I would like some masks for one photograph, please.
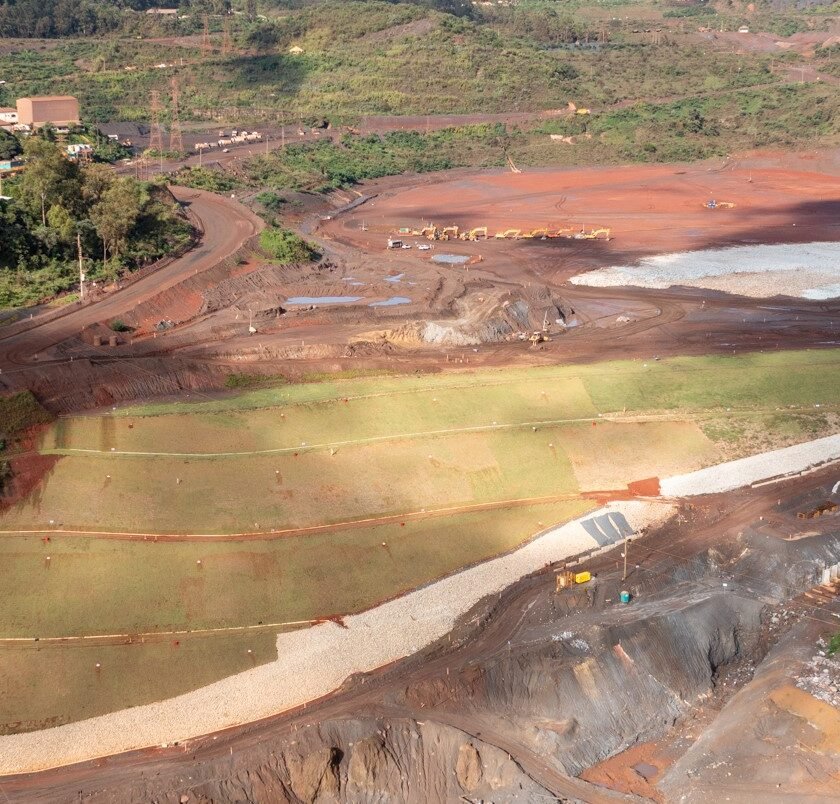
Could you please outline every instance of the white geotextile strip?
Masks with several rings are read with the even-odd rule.
[[[335,690],[353,673],[369,671],[416,651],[449,633],[457,618],[486,595],[500,592],[518,579],[548,564],[599,546],[581,524],[607,513],[622,515],[633,530],[664,521],[674,510],[668,504],[631,501],[614,503],[567,524],[553,528],[516,551],[473,567],[345,620],[346,629],[329,622],[304,630],[277,635],[278,660],[230,677],[175,698],[37,732],[0,737],[0,774],[30,771],[81,761],[136,748],[173,742],[262,718],[300,705]]]
[[[840,460],[840,435],[833,435],[813,441],[760,454],[663,480],[660,485],[662,495],[669,497],[691,496],[729,491],[766,479],[803,472],[815,466],[831,461]]]

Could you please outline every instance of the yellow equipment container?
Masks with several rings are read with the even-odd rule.
[[[592,577],[591,572],[587,571],[576,573],[569,571],[560,571],[556,577],[556,592],[559,592],[576,584],[582,584],[590,581]]]

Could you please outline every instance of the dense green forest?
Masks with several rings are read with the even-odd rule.
[[[124,271],[147,263],[189,242],[191,230],[165,187],[118,176],[108,165],[95,163],[81,165],[67,159],[59,146],[42,137],[30,137],[24,142],[23,150],[27,163],[26,171],[12,182],[4,182],[4,190],[12,200],[0,200],[0,308],[38,301],[72,287],[78,280],[77,252],[81,243],[89,280],[112,280]]]

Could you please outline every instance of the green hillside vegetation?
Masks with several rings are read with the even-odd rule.
[[[34,135],[25,141],[23,147],[28,167],[18,178],[3,185],[12,199],[0,202],[0,307],[10,307],[38,301],[72,287],[78,280],[78,242],[87,258],[85,267],[89,281],[109,280],[189,243],[191,228],[177,210],[175,202],[163,186],[141,182],[129,177],[119,177],[105,164],[80,165],[65,158],[59,145]]]
[[[10,103],[18,95],[64,91],[79,96],[86,119],[93,121],[116,119],[148,123],[149,91],[157,89],[168,104],[170,78],[177,74],[181,87],[181,117],[186,123],[215,120],[256,126],[331,123],[336,142],[291,147],[282,155],[253,160],[239,180],[281,189],[323,190],[386,174],[503,165],[508,153],[526,165],[691,160],[753,147],[835,145],[840,141],[840,97],[831,85],[787,83],[771,65],[795,65],[802,60],[796,53],[734,53],[711,49],[695,33],[702,24],[733,30],[745,20],[734,11],[716,11],[712,6],[660,6],[649,3],[599,5],[523,0],[514,6],[469,6],[444,2],[385,2],[381,0],[316,0],[258,3],[259,20],[238,12],[228,18],[233,52],[221,54],[224,3],[181,3],[186,18],[169,20],[122,9],[132,24],[108,39],[69,37],[34,49],[17,45],[0,50],[0,70],[9,83],[0,89],[0,103]],[[556,120],[540,125],[463,127],[439,133],[378,138],[340,136],[367,114],[503,113],[564,108],[570,102],[592,109],[592,116]],[[784,34],[794,30],[825,29],[831,17],[806,10],[770,11],[761,7],[748,19],[752,28]],[[191,172],[180,180],[222,192],[234,186],[216,172]],[[816,52],[815,64],[827,73],[840,74],[837,47]],[[214,52],[202,58],[200,27],[206,10]],[[575,138],[574,144],[551,142],[551,133]],[[246,2],[233,2],[234,12],[247,11]],[[655,27],[664,30],[660,39],[646,33]]]
[[[421,114],[538,110],[563,106],[570,100],[588,106],[606,106],[621,101],[645,100],[774,83],[777,79],[766,71],[771,54],[708,53],[705,45],[670,28],[658,45],[637,32],[651,11],[662,17],[662,9],[643,3],[625,8],[630,18],[618,20],[608,7],[599,19],[564,3],[523,2],[514,7],[480,8],[471,19],[448,14],[419,3],[391,3],[380,0],[325,0],[305,3],[260,3],[269,19],[250,21],[242,14],[230,18],[233,53],[221,55],[223,17],[209,16],[214,54],[201,58],[201,35],[193,36],[199,15],[173,23],[182,39],[155,38],[69,39],[52,48],[37,51],[21,48],[0,57],[2,72],[20,95],[62,90],[79,96],[90,119],[147,120],[149,90],[156,88],[166,93],[172,69],[156,69],[155,64],[177,64],[182,83],[182,116],[206,120],[209,114],[288,120],[326,117],[336,122],[350,122],[360,114]],[[810,18],[790,13],[797,29],[811,25]],[[289,54],[291,44],[303,48],[301,55]],[[726,24],[732,29],[742,20],[733,16]],[[697,23],[694,19],[684,26],[691,32]]]

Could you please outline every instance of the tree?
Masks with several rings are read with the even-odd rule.
[[[40,217],[42,226],[47,226],[47,211],[54,204],[60,205],[73,214],[79,209],[81,185],[78,165],[66,159],[59,146],[35,137],[29,137],[24,146],[24,151],[27,161],[26,169],[21,177],[19,201],[22,207],[35,217]]]
[[[149,198],[148,194],[140,183],[129,177],[117,178],[103,194],[100,201],[91,208],[90,217],[103,244],[103,262],[107,261],[108,251],[116,257],[124,246],[142,211]]]
[[[51,206],[47,214],[47,221],[50,228],[55,231],[56,235],[58,241],[64,244],[68,244],[74,241],[76,234],[76,224],[70,213],[62,206],[58,204]]]
[[[113,171],[108,165],[95,163],[86,164],[82,169],[82,181],[81,190],[84,200],[89,204],[95,204],[99,202],[106,191],[112,187],[116,177]]]
[[[20,154],[22,151],[19,141],[12,134],[0,128],[0,160],[7,160],[12,159]]]

